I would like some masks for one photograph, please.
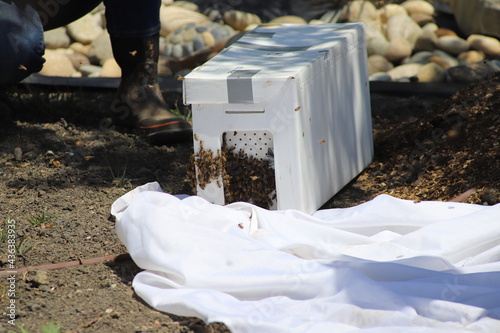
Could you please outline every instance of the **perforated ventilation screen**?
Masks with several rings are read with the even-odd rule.
[[[268,131],[232,131],[228,132],[225,132],[225,142],[228,147],[235,146],[235,153],[242,149],[247,155],[266,160],[271,160],[274,158],[273,153],[273,140],[272,133]]]

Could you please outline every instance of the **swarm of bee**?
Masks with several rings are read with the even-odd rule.
[[[203,146],[203,141],[200,141],[200,147],[197,153],[191,154],[190,164],[188,171],[188,180],[194,192],[196,192],[196,184],[198,183],[201,189],[205,189],[205,186],[214,180],[218,181],[219,177],[223,172],[224,168],[223,157],[220,150],[217,151],[215,155],[210,149],[206,150]],[[198,174],[196,174],[196,166],[198,169]]]
[[[235,153],[235,146],[228,147],[223,136],[223,147],[215,153],[212,150],[203,148],[203,143],[201,140],[199,150],[191,156],[187,180],[195,193],[197,183],[202,190],[208,184],[215,180],[219,187],[224,186],[224,195],[226,204],[238,201],[248,202],[267,209],[271,207],[276,197],[275,172],[272,163],[268,160],[256,158],[247,154],[242,149]],[[195,165],[199,173],[196,173]],[[223,179],[221,184],[219,179]]]

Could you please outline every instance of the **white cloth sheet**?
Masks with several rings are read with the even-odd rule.
[[[500,332],[500,205],[486,206],[446,202],[414,202],[381,195],[366,203],[351,208],[322,210],[310,215],[291,210],[270,211],[245,203],[235,203],[225,206],[214,205],[196,196],[180,198],[162,192],[157,183],[149,183],[129,192],[114,203],[111,212],[117,217],[116,232],[138,266],[145,269],[134,278],[133,288],[147,303],[158,310],[182,316],[196,316],[207,322],[224,322],[232,332],[486,332]]]

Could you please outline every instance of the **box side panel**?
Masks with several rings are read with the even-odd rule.
[[[366,35],[364,25],[359,25],[356,30],[357,36],[357,63],[359,66],[353,66],[353,77],[358,79],[355,83],[354,115],[355,117],[357,145],[356,147],[358,154],[357,158],[359,173],[372,161],[374,154],[371,107],[370,100],[370,93],[368,73],[367,55],[366,50]]]
[[[317,209],[360,172],[369,162],[373,155],[370,108],[365,55],[363,38],[359,39],[359,30],[351,30],[350,34],[345,35],[342,42],[325,53],[323,57],[306,68],[298,78],[298,84],[300,103],[303,107],[301,115],[302,135],[305,139],[304,146],[300,149],[304,156],[301,162],[304,168],[302,178],[303,186],[310,188],[308,196],[308,206]]]
[[[274,138],[274,160],[276,175],[277,209],[297,209],[303,211],[309,211],[308,206],[308,192],[304,187],[302,176],[304,172],[303,165],[303,155],[304,137],[298,131],[300,127],[300,106],[298,99],[296,85],[296,78],[289,80],[288,86],[269,103],[268,108],[270,117],[266,126],[273,134]]]

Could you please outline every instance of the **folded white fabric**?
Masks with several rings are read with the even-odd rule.
[[[157,183],[149,183],[126,194],[113,204],[111,212],[117,217],[116,232],[138,266],[145,269],[134,278],[133,286],[137,294],[153,307],[161,311],[183,316],[196,316],[208,322],[223,322],[234,332],[500,332],[500,205],[486,206],[446,202],[414,202],[381,195],[369,202],[350,208],[321,210],[311,216],[297,211],[270,211],[245,203],[235,203],[225,206],[214,205],[196,196],[180,198],[162,192]]]

